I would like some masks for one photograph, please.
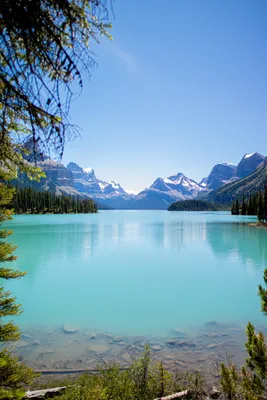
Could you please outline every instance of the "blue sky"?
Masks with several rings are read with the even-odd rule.
[[[140,190],[151,185],[157,177],[164,177],[180,172],[197,181],[208,174],[214,164],[227,161],[238,162],[244,154],[256,151],[267,155],[267,0],[169,0],[164,2],[157,0],[116,0],[114,4],[115,16],[112,29],[113,41],[103,40],[99,45],[95,44],[92,49],[96,54],[98,67],[93,73],[90,82],[85,80],[83,93],[72,105],[71,120],[82,129],[82,138],[66,144],[63,162],[73,161],[84,167],[93,167],[99,179],[119,181],[125,189]]]

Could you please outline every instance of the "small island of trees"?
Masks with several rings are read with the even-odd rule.
[[[174,203],[173,203],[169,206],[168,211],[217,211],[218,209],[214,204],[201,200],[186,200],[182,201],[178,201]]]

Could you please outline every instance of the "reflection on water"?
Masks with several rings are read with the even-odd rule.
[[[231,216],[226,213],[171,213],[164,211],[103,211],[96,215],[64,215],[18,216],[10,225],[15,232],[12,239],[19,246],[16,267],[28,271],[27,277],[17,282],[3,283],[15,293],[26,310],[20,320],[25,326],[33,324],[62,324],[66,322],[101,330],[142,334],[149,332],[155,334],[163,333],[173,328],[202,324],[210,320],[229,322],[234,321],[261,320],[257,295],[257,285],[261,282],[263,269],[266,265],[267,253],[266,230],[245,225],[255,219]]]
[[[184,247],[192,246],[194,242],[200,242],[207,243],[216,257],[221,257],[232,260],[240,259],[250,269],[258,266],[267,265],[267,247],[266,240],[267,230],[248,225],[251,219],[246,223],[229,222],[204,220],[200,221],[194,221],[185,219],[172,221],[173,220],[150,222],[143,219],[137,220],[111,220],[108,225],[102,218],[98,223],[83,224],[81,220],[79,223],[34,224],[28,225],[28,221],[24,224],[12,224],[12,229],[15,225],[15,233],[12,237],[15,242],[19,241],[19,247],[30,249],[30,258],[28,252],[22,252],[19,256],[24,258],[23,264],[27,267],[29,273],[39,265],[43,265],[47,260],[47,256],[51,255],[52,259],[57,254],[63,259],[67,257],[70,250],[74,245],[79,256],[86,257],[93,256],[95,248],[114,246],[120,247],[127,243],[135,244],[136,242],[147,241],[156,246],[171,249],[175,248],[180,249]],[[32,246],[32,241],[38,238],[38,247]],[[32,220],[35,216],[29,216]]]
[[[165,248],[165,249],[176,248],[181,248],[184,246],[192,245],[192,243],[199,240],[204,241],[206,240],[206,221],[195,222],[191,221],[164,221],[161,223],[151,224],[145,227],[146,229],[150,228],[150,234],[154,239],[156,244]]]
[[[220,231],[220,235],[218,235],[218,223],[207,224],[207,242],[216,256],[231,259],[239,259],[247,269],[250,274],[254,268],[266,266],[267,256],[267,249],[266,240],[267,230],[248,225],[244,223],[229,223],[225,224],[221,223],[219,227]]]

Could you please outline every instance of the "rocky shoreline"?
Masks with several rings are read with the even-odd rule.
[[[252,226],[256,227],[267,228],[267,223],[265,222],[257,222],[253,223],[247,223],[248,226]]]
[[[87,329],[82,329],[68,325],[57,327],[45,327],[41,330],[32,328],[23,330],[20,340],[9,345],[9,349],[22,361],[41,373],[49,375],[78,373],[85,371],[96,371],[98,367],[103,367],[115,362],[126,368],[141,355],[146,343],[150,345],[153,361],[162,361],[165,367],[170,370],[200,370],[206,374],[216,374],[216,367],[231,354],[234,355],[236,364],[242,364],[245,356],[244,346],[245,338],[245,326],[226,326],[213,321],[202,326],[197,333],[193,336],[186,332],[178,330],[172,330],[169,336],[159,337],[153,337],[122,335],[113,335],[107,332],[99,332]]]

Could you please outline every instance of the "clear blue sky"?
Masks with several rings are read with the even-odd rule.
[[[111,43],[105,40],[91,49],[96,53],[99,66],[93,73],[90,83],[85,81],[83,93],[73,105],[71,111],[71,120],[82,128],[82,138],[67,144],[63,160],[65,164],[72,160],[83,167],[93,167],[99,179],[119,181],[125,189],[140,190],[151,185],[158,176],[164,177],[180,172],[197,181],[208,174],[214,164],[227,161],[238,162],[244,154],[256,151],[267,155],[267,0],[169,0],[164,2],[157,0],[116,0],[114,4],[115,14],[112,32],[114,39]]]

